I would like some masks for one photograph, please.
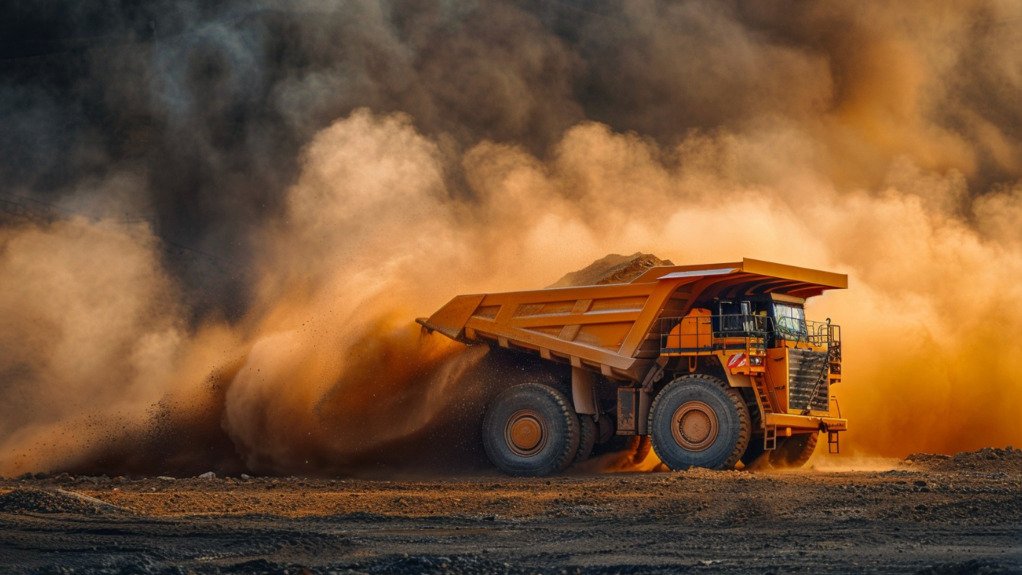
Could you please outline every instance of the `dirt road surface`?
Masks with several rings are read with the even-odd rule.
[[[794,471],[705,471],[574,475],[545,479],[518,479],[495,475],[450,479],[386,481],[379,480],[276,478],[151,478],[35,477],[0,481],[0,571],[16,573],[630,573],[1022,573],[1022,451],[988,450],[951,458],[924,456],[867,471],[836,468]]]

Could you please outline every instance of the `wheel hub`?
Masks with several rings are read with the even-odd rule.
[[[546,441],[546,435],[541,418],[537,412],[527,409],[516,411],[509,419],[505,429],[505,440],[512,451],[519,455],[526,456],[534,455],[542,449]]]
[[[704,450],[714,443],[718,435],[718,422],[716,414],[710,406],[700,401],[691,401],[683,404],[676,409],[672,418],[672,433],[676,442],[686,450],[695,451],[700,451]]]

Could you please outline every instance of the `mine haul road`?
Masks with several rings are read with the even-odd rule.
[[[955,460],[908,461],[875,471],[703,471],[571,475],[542,479],[514,479],[494,474],[449,479],[401,480],[270,478],[108,478],[61,476],[0,481],[0,571],[15,573],[225,573],[272,572],[310,573],[721,573],[1022,573],[1022,452],[987,451],[959,465]]]

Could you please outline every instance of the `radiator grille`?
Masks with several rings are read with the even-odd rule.
[[[805,409],[816,385],[822,378],[822,382],[810,409],[820,411],[827,411],[829,407],[829,384],[827,380],[828,356],[826,352],[818,352],[809,350],[791,349],[789,353],[789,409],[800,410]]]

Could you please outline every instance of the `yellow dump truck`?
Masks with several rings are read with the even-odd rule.
[[[488,457],[499,469],[514,475],[548,475],[588,457],[598,439],[632,435],[648,436],[657,457],[673,470],[695,466],[721,470],[765,457],[776,464],[801,465],[811,456],[821,433],[826,434],[829,452],[839,450],[839,433],[848,428],[830,391],[841,379],[841,342],[839,325],[805,320],[804,302],[826,290],[847,288],[846,275],[744,258],[741,262],[651,268],[627,283],[457,296],[430,317],[416,320],[426,329],[468,344],[482,343],[531,355],[536,363],[561,376],[556,382],[514,382],[489,401],[483,421],[483,444]]]

